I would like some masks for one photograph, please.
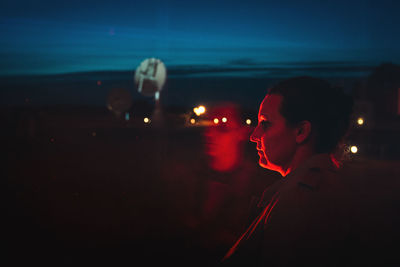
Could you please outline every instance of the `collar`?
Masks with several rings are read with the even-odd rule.
[[[326,176],[321,173],[332,172],[337,172],[338,169],[332,159],[331,155],[325,153],[323,154],[317,154],[313,156],[308,159],[295,170],[291,173],[285,178],[288,182],[290,184],[307,188],[313,191],[318,189],[321,179]]]
[[[324,171],[336,172],[338,168],[336,167],[329,154],[323,153],[325,154],[318,154],[314,155],[305,161],[297,168],[286,176],[264,190],[260,201],[257,206],[262,207],[266,206],[270,201],[273,195],[277,192],[281,192],[285,188],[291,188],[295,186],[301,186],[313,190],[317,189],[320,182],[321,176],[324,176],[320,174]]]
[[[330,154],[324,153],[322,154],[317,154],[312,156],[308,159],[303,162],[298,168],[293,171],[283,179],[286,180],[290,179],[292,177],[296,176],[300,176],[309,170],[327,170],[336,172],[338,168],[335,165]]]

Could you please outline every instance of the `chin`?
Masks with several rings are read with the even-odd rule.
[[[270,165],[266,159],[264,158],[260,158],[259,161],[259,165],[263,168],[270,169]]]
[[[263,168],[268,169],[272,171],[275,171],[279,173],[283,176],[284,176],[282,170],[282,168],[269,162],[264,159],[265,160],[261,159],[260,158],[259,165]]]

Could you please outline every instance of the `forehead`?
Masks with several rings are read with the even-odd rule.
[[[264,117],[266,119],[271,120],[275,120],[283,117],[280,113],[280,108],[283,97],[281,95],[275,94],[267,94],[260,106],[259,112],[258,117],[259,115],[259,119]]]

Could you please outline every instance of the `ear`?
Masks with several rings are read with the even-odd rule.
[[[312,131],[311,123],[308,121],[303,121],[299,123],[296,129],[296,143],[300,144],[305,142],[311,135],[311,129]]]

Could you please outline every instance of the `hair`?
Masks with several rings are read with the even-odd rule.
[[[353,98],[342,91],[341,88],[333,87],[327,82],[321,79],[305,76],[287,79],[270,88],[268,94],[277,94],[283,96],[280,112],[290,125],[294,126],[303,121],[308,121],[311,123],[312,133],[316,135],[315,146],[316,153],[333,153],[345,135],[349,126],[353,108]]]

